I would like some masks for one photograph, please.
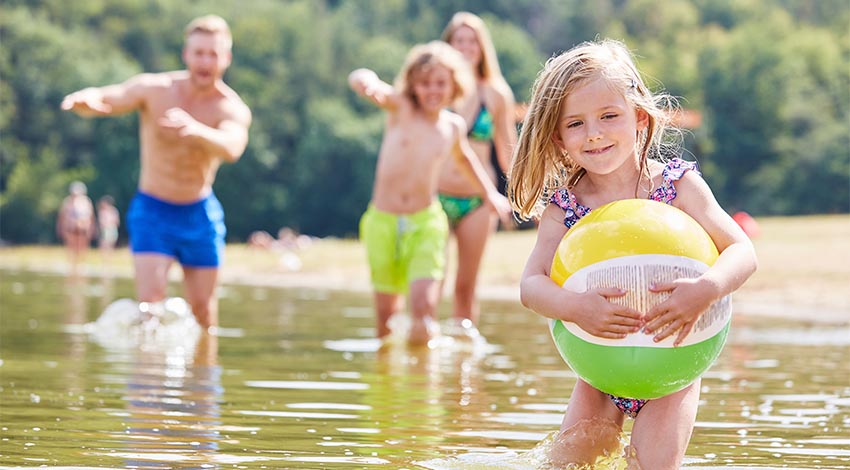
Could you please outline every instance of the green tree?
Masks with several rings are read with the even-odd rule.
[[[0,54],[0,74],[5,97],[0,101],[0,132],[3,144],[0,148],[0,186],[2,193],[0,208],[4,223],[0,224],[0,237],[17,242],[52,240],[53,218],[71,180],[78,179],[91,183],[97,173],[98,159],[88,142],[98,124],[94,121],[73,119],[57,107],[64,94],[76,89],[84,82],[104,83],[122,70],[133,70],[120,53],[106,47],[96,51],[85,44],[94,40],[80,29],[67,31],[58,27],[42,12],[33,13],[23,8],[6,9],[0,17],[0,31],[4,45]],[[7,223],[11,220],[31,221],[27,223]],[[119,141],[111,141],[107,145],[115,145]],[[83,68],[79,64],[91,64]]]
[[[294,170],[298,184],[295,189],[297,196],[291,211],[293,225],[305,232],[320,235],[356,235],[359,219],[369,202],[383,123],[383,116],[379,113],[372,113],[364,119],[341,101],[333,98],[312,101],[306,117],[311,124],[299,150],[300,158]]]
[[[717,196],[728,209],[744,208],[756,214],[848,212],[848,151],[850,88],[850,6],[843,0],[672,0],[662,5],[648,0],[433,0],[385,0],[378,9],[371,0],[251,0],[250,6],[229,0],[175,2],[168,0],[5,0],[0,7],[0,237],[17,242],[52,240],[53,217],[69,181],[82,178],[94,198],[111,193],[124,213],[134,192],[139,170],[137,115],[86,120],[57,109],[63,95],[85,86],[116,83],[142,71],[157,72],[182,68],[180,53],[186,22],[200,14],[215,13],[227,18],[234,35],[234,61],[225,78],[255,113],[248,148],[239,163],[221,168],[214,188],[227,212],[228,240],[244,240],[252,230],[290,225],[311,234],[353,234],[369,196],[384,114],[354,95],[347,87],[346,75],[355,67],[368,66],[391,82],[411,45],[438,38],[447,21],[458,9],[480,14],[491,30],[504,73],[518,100],[523,102],[545,58],[581,42],[605,36],[624,40],[637,54],[640,67],[649,81],[682,98],[682,105],[703,112],[704,125],[687,138]]]
[[[846,54],[826,40],[830,36],[827,32],[797,31],[787,12],[775,12],[767,17],[743,25],[729,33],[718,33],[702,52],[704,101],[713,145],[708,156],[717,197],[726,207],[744,209],[759,213],[783,214],[846,211],[848,202],[848,152],[847,148],[848,122],[847,70]]]

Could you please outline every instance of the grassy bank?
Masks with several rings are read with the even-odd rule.
[[[759,257],[760,269],[736,295],[737,310],[751,313],[809,318],[813,321],[850,322],[850,215],[834,216],[780,217],[757,219],[762,233],[754,240]],[[223,283],[253,284],[269,286],[369,290],[368,272],[362,247],[357,240],[318,239],[297,253],[302,265],[297,271],[288,269],[281,252],[258,250],[243,244],[228,244],[225,263],[221,273]],[[486,251],[479,283],[481,297],[517,300],[518,283],[525,261],[534,243],[535,231],[498,232],[491,239]],[[68,267],[64,251],[60,246],[15,246],[0,249],[0,269],[13,269],[46,272],[68,272]],[[105,272],[120,276],[130,276],[132,272],[132,258],[124,247],[105,260],[93,249],[89,254],[82,271],[93,274]],[[179,280],[179,269],[173,269],[172,275]]]

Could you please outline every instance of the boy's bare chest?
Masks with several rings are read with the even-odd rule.
[[[396,148],[402,153],[411,157],[415,157],[438,160],[449,155],[451,150],[452,140],[450,129],[432,124],[426,125],[413,122],[405,126],[400,126],[393,134],[392,139]]]

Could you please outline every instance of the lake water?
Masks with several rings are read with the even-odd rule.
[[[411,350],[400,344],[377,350],[369,294],[227,286],[221,290],[222,335],[185,347],[159,343],[128,347],[121,337],[94,337],[86,328],[113,299],[132,296],[132,284],[124,279],[63,277],[0,271],[0,468],[38,467],[55,468],[222,469],[241,468],[362,469],[485,469],[534,468],[550,434],[557,430],[575,379],[553,346],[544,320],[512,302],[484,302],[481,329],[489,345],[449,344],[438,350]],[[850,469],[850,330],[849,326],[736,314],[727,345],[716,364],[705,374],[697,422],[684,465],[688,469]]]

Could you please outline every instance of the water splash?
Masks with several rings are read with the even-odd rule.
[[[550,461],[549,456],[555,441],[558,432],[553,432],[533,448],[524,452],[511,451],[496,453],[471,453],[445,458],[440,458],[414,463],[427,470],[528,470],[532,469],[541,470],[624,470],[628,469],[628,463],[624,455],[623,441],[627,438],[625,434],[620,435],[620,448],[611,455],[599,457],[593,465],[573,465],[565,467],[556,465]]]
[[[101,346],[108,349],[117,349],[140,348],[164,352],[177,349],[186,351],[194,349],[201,332],[201,327],[196,321],[187,302],[178,296],[159,302],[138,302],[125,298],[119,299],[109,304],[96,321],[85,325],[84,330]]]

